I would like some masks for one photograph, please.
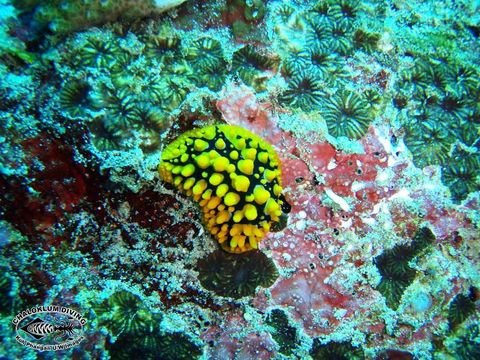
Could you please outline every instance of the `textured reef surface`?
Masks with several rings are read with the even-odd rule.
[[[375,359],[480,359],[480,2],[463,0],[365,0],[273,1],[250,0],[174,1],[144,0],[0,0],[0,354],[0,359]],[[82,343],[68,350],[39,352],[17,343],[11,322],[16,314],[34,306],[55,304],[75,309],[87,319]]]

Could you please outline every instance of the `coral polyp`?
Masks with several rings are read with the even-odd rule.
[[[309,53],[310,57],[310,62],[313,69],[318,71],[324,74],[328,73],[331,69],[335,67],[339,61],[336,54],[328,50],[328,48],[324,48],[320,46],[315,46],[310,49]]]
[[[347,342],[330,342],[323,344],[316,338],[313,343],[312,350],[311,348],[310,352],[311,357],[315,360],[328,359],[362,360],[366,358],[361,348],[354,346]]]
[[[237,72],[241,79],[246,83],[254,87],[255,89],[260,90],[264,89],[264,83],[268,78],[267,71],[273,73],[276,69],[278,65],[278,61],[275,59],[259,53],[251,46],[247,45],[238,50],[233,54],[232,65],[233,70]]]
[[[472,287],[469,290],[469,294],[466,295],[462,294],[458,294],[451,302],[449,306],[448,313],[448,320],[450,329],[454,330],[461,324],[470,316],[475,312],[475,293],[476,289]]]
[[[478,71],[473,68],[469,66],[465,66],[458,64],[452,66],[447,73],[447,76],[450,84],[453,91],[460,96],[469,95],[478,90],[480,83],[480,77]]]
[[[418,230],[409,246],[403,245],[398,245],[391,249],[386,251],[373,260],[381,276],[381,281],[376,288],[385,298],[387,305],[395,310],[401,302],[403,294],[408,286],[412,283],[417,273],[418,272],[409,265],[410,261],[421,254],[433,241],[435,237],[429,228],[423,228]]]
[[[465,154],[462,156],[453,156],[453,159],[451,163],[443,168],[442,173],[442,178],[446,185],[449,186],[452,196],[455,201],[459,201],[465,199],[469,193],[480,190],[480,180],[478,176],[478,170],[480,167],[480,156],[477,154]]]
[[[259,243],[275,222],[279,222],[283,213],[282,208],[286,202],[282,194],[280,161],[273,147],[261,138],[238,126],[218,125],[193,130],[185,133],[163,150],[159,171],[163,180],[172,184],[198,202],[201,208],[206,227],[226,251],[239,253],[258,248]]]
[[[322,114],[327,124],[330,135],[337,137],[344,136],[354,139],[360,138],[365,134],[372,119],[372,117],[369,112],[368,105],[362,98],[362,97],[352,92],[346,91],[333,95],[327,100],[323,109]]]
[[[338,21],[334,22],[327,28],[328,38],[327,42],[327,46],[334,51],[342,55],[346,55],[349,54],[353,46],[352,37],[352,28],[349,22],[345,19]]]
[[[199,273],[199,280],[205,288],[212,291],[221,296],[226,296],[234,298],[240,298],[246,296],[252,296],[255,294],[257,287],[269,288],[278,277],[278,272],[275,265],[272,260],[262,253],[258,251],[254,251],[238,255],[236,254],[231,254],[218,250],[211,254],[205,259],[200,260],[197,265]]]
[[[406,130],[405,141],[408,147],[415,155],[414,161],[419,167],[423,167],[429,165],[443,164],[447,161],[453,140],[451,134],[438,122],[428,120],[422,122],[410,125]]]
[[[280,98],[280,101],[293,108],[297,108],[306,111],[312,111],[318,108],[324,95],[322,83],[318,75],[312,74],[313,73],[302,72],[301,74],[293,76],[288,83],[287,88],[282,94]]]
[[[455,344],[453,348],[456,358],[460,360],[465,360],[476,359],[480,358],[480,348],[478,345],[480,341],[480,332],[478,324],[473,324],[468,327],[460,337],[456,339]]]
[[[280,348],[280,352],[285,355],[288,356],[292,355],[292,350],[298,346],[298,342],[297,329],[291,325],[287,316],[284,311],[278,309],[274,309],[267,315],[267,319],[266,323],[271,326],[275,330],[271,333]]]
[[[185,57],[187,61],[191,62],[193,66],[201,70],[216,68],[222,65],[223,59],[223,52],[222,48],[220,44],[216,39],[204,37],[194,41],[192,44],[184,49],[185,53]]]
[[[334,16],[338,18],[342,18],[352,20],[356,17],[358,12],[360,9],[360,1],[356,0],[340,0],[332,2],[332,7],[331,12]]]
[[[127,291],[121,291],[110,296],[106,302],[96,307],[95,311],[101,320],[100,323],[104,324],[111,331],[113,335],[117,336],[124,332],[127,333],[136,334],[140,333],[149,326],[148,324],[152,319],[152,315],[143,304],[139,297]]]
[[[91,106],[91,97],[90,99],[91,86],[84,81],[73,80],[67,83],[62,89],[59,95],[59,103],[64,111],[70,116],[74,117],[81,116],[85,116],[86,109]]]

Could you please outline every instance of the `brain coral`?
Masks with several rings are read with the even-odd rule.
[[[272,146],[259,137],[240,127],[227,125],[217,125],[192,130],[183,134],[167,147],[163,152],[159,170],[161,178],[197,201],[201,207],[206,227],[226,251],[236,253],[244,252],[258,247],[258,243],[271,228],[272,224],[280,221],[289,207],[282,195],[280,161]]]

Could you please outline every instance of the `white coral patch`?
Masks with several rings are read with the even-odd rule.
[[[347,212],[350,211],[350,207],[348,203],[342,198],[333,192],[331,189],[327,188],[325,191],[326,195],[333,201],[339,205],[341,209]]]
[[[161,11],[165,11],[172,8],[177,6],[186,1],[184,0],[155,0],[155,6]]]

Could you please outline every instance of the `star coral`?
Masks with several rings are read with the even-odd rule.
[[[163,151],[159,171],[163,180],[172,184],[198,202],[202,210],[206,227],[227,252],[239,253],[258,248],[258,243],[271,228],[272,224],[279,222],[288,207],[282,194],[280,161],[273,147],[261,138],[238,126],[216,125],[190,131],[180,136]]]
[[[270,287],[278,277],[278,272],[272,260],[259,251],[253,251],[242,254],[230,254],[221,250],[217,250],[204,259],[200,260],[197,265],[199,272],[199,279],[203,287],[216,293],[221,296],[228,296],[234,298],[240,298],[246,296],[254,296],[257,287],[260,286],[266,288]]]

